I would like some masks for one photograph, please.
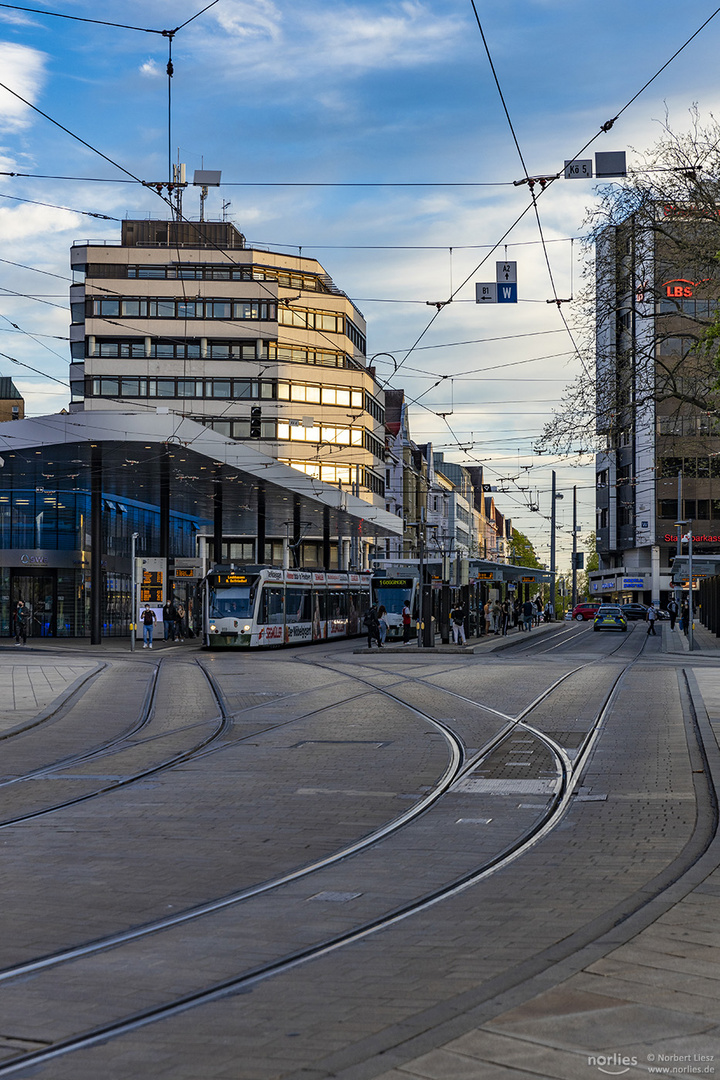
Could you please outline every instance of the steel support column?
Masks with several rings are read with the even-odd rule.
[[[103,554],[102,531],[102,496],[103,462],[102,447],[94,444],[91,448],[90,467],[90,523],[91,545],[91,592],[90,615],[90,645],[100,645],[102,641],[102,558]]]

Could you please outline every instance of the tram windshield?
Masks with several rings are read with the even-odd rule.
[[[381,587],[373,587],[373,596],[375,604],[384,606],[389,614],[401,614],[403,608],[406,602],[411,605],[412,587]]]
[[[211,590],[210,597],[210,617],[216,618],[233,617],[246,619],[252,617],[253,599],[253,590],[249,586],[245,587],[234,587],[218,590]]]

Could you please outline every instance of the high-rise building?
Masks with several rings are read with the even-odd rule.
[[[232,439],[251,439],[258,450],[315,478],[353,492],[374,505],[385,507],[384,394],[366,357],[366,327],[363,315],[314,258],[247,248],[244,236],[229,222],[123,220],[119,245],[84,240],[73,245],[71,257],[74,282],[71,288],[71,410],[149,410],[182,414]]]
[[[719,306],[715,254],[720,244],[716,223],[691,208],[657,206],[639,222],[634,215],[602,232],[597,251],[597,427],[607,444],[596,460],[596,523],[599,570],[589,574],[593,596],[665,603],[672,587],[671,566],[678,549],[678,535],[693,530],[695,555],[720,556],[720,429],[709,402],[717,372],[702,347],[703,337]]]

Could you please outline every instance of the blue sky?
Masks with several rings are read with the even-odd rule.
[[[392,382],[420,401],[410,416],[415,441],[430,440],[457,462],[486,464],[489,480],[508,490],[496,500],[547,559],[550,469],[558,472],[561,568],[570,543],[571,485],[578,485],[580,524],[588,531],[595,521],[591,458],[553,459],[532,454],[532,442],[579,367],[555,306],[534,214],[527,214],[482,269],[475,269],[529,203],[527,187],[512,184],[524,174],[499,98],[470,0],[364,0],[360,3],[310,0],[221,0],[175,34],[171,150],[189,168],[222,169],[224,185],[209,196],[208,216],[220,217],[222,200],[231,201],[227,213],[252,243],[316,256],[367,317],[369,354],[390,352],[401,366]],[[0,351],[46,373],[45,378],[0,356],[0,373],[14,377],[33,416],[57,410],[67,403],[67,390],[50,378],[67,378],[69,246],[77,239],[117,239],[120,224],[79,214],[85,210],[117,218],[163,213],[163,203],[149,190],[122,181],[124,173],[0,89],[0,171],[106,179],[110,182],[0,177]],[[554,174],[617,112],[715,10],[711,2],[541,0],[475,1],[479,17],[529,174]],[[0,81],[136,176],[149,180],[166,179],[168,164],[167,38],[0,7]],[[629,160],[655,141],[667,108],[672,126],[685,130],[694,102],[704,116],[717,111],[720,14],[589,150],[627,150]],[[560,180],[538,202],[559,296],[580,285],[582,223],[597,191],[594,182]],[[154,29],[173,29],[202,9],[202,0],[129,0],[103,5],[77,0],[50,7],[37,0],[29,7]],[[519,304],[481,308],[474,303],[474,282],[493,280],[496,257],[518,261]],[[447,299],[467,277],[467,283],[439,314],[427,303]],[[198,194],[189,188],[183,211],[195,217]],[[378,372],[390,380],[394,363],[379,356]],[[574,326],[581,315],[569,305],[562,310]],[[527,510],[539,490],[541,513]]]

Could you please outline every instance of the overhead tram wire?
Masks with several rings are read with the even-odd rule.
[[[572,160],[576,160],[600,135],[608,131],[619,117],[679,54],[708,24],[720,11],[719,6],[698,29],[670,58],[618,112],[614,118],[602,125],[600,128],[584,146],[576,153]],[[533,195],[533,201],[524,211],[476,268],[466,278],[457,289],[455,289],[450,298],[450,302],[490,256],[494,250],[502,244],[505,238],[514,227],[535,203],[535,199],[542,195],[560,175],[559,173],[548,181],[542,189],[538,196]],[[436,314],[432,317],[430,321],[406,355],[398,364],[392,376],[389,377],[385,384],[386,386],[398,369],[407,359],[433,324],[440,313],[440,307]],[[577,350],[577,346],[573,339],[565,319],[563,319],[566,329],[570,336],[584,369],[586,370],[586,366],[581,353]],[[522,155],[517,140],[515,140],[519,155],[526,174],[526,179],[529,179]],[[474,1],[470,0],[481,32],[482,35],[482,28]],[[453,435],[452,429],[446,419],[447,425]],[[511,129],[515,138],[514,131],[511,124]]]
[[[92,212],[49,203],[22,197],[17,197],[0,193],[0,198],[23,203],[57,209],[77,214],[110,221],[120,221],[121,219],[97,212]]]

